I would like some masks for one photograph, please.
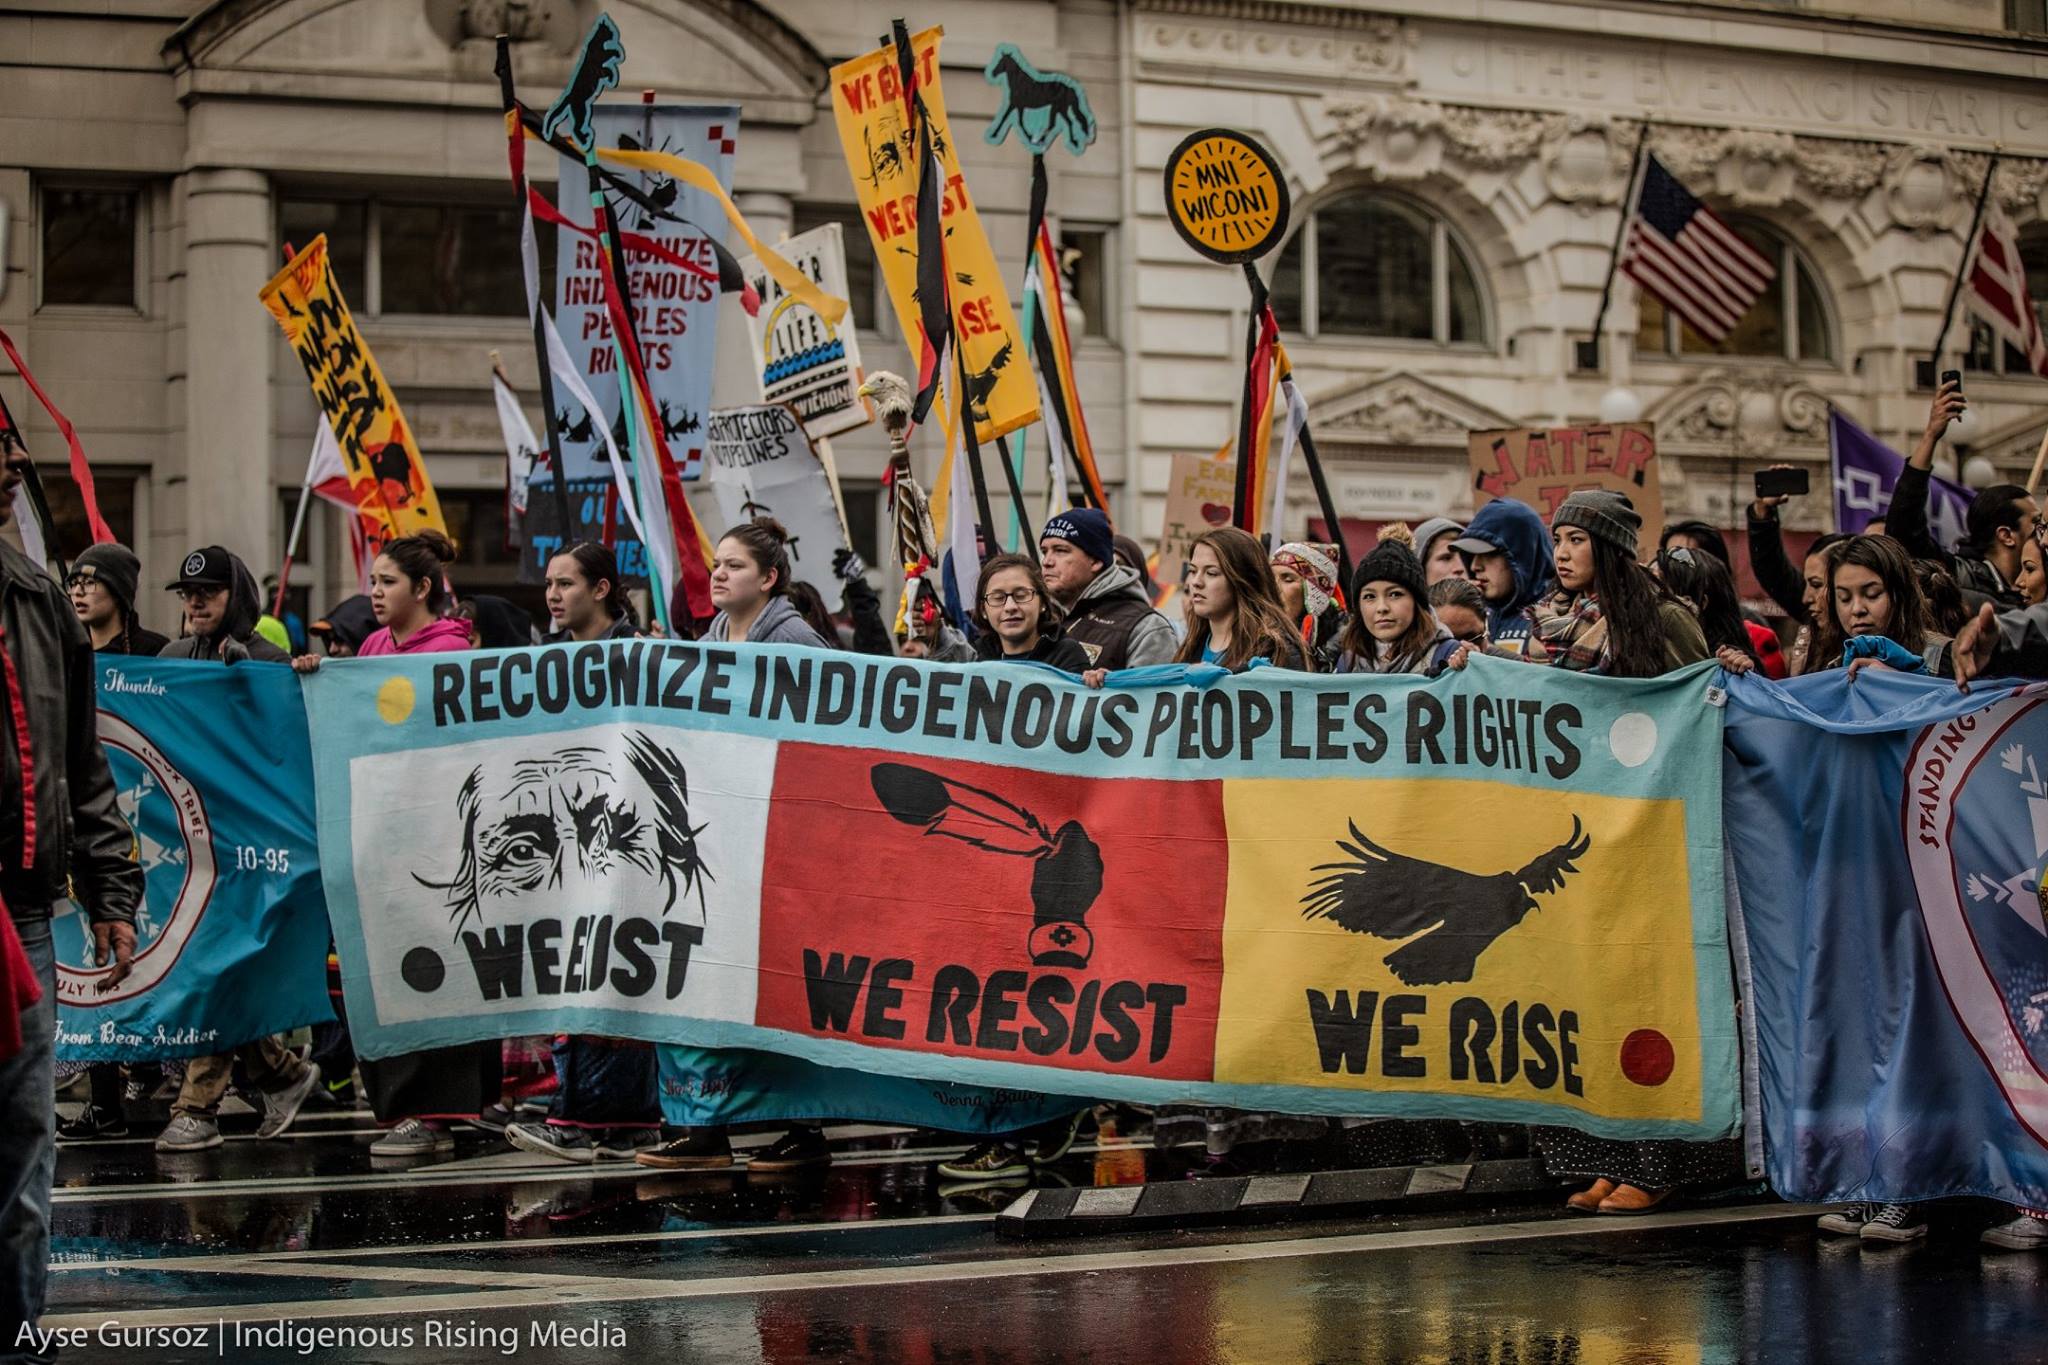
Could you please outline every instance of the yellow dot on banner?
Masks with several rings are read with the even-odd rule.
[[[377,694],[377,709],[380,716],[386,723],[396,725],[405,721],[412,712],[415,702],[415,690],[411,680],[402,676],[394,676],[385,681],[380,687]]]

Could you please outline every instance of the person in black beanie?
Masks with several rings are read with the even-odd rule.
[[[65,582],[75,611],[90,637],[96,654],[155,656],[169,643],[168,638],[137,625],[134,603],[139,584],[141,564],[134,552],[116,542],[91,545],[74,560]]]
[[[1334,673],[1417,673],[1434,677],[1460,644],[1436,619],[1428,604],[1424,568],[1412,550],[1412,535],[1403,524],[1385,528],[1377,545],[1359,564],[1352,579],[1353,613],[1339,639],[1339,650]]]

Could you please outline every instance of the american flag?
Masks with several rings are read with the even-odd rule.
[[[1620,269],[1640,286],[1652,293],[1703,337],[1717,343],[1732,331],[1777,274],[1774,264],[1735,233],[1651,156],[1647,160],[1622,252]]]
[[[2029,368],[2042,377],[2048,377],[2048,342],[2044,342],[2040,320],[2028,292],[2025,269],[2020,257],[2014,224],[1996,205],[1986,205],[1981,225],[1967,260],[1964,277],[1966,308],[1983,319],[1999,337],[2026,356]]]

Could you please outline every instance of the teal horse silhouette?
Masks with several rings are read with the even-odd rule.
[[[1080,155],[1096,140],[1097,124],[1082,86],[1064,73],[1037,71],[1013,44],[999,44],[984,71],[985,78],[1004,92],[999,111],[983,133],[986,143],[1000,145],[1013,128],[1034,155],[1042,155],[1058,140],[1064,139],[1073,155]]]

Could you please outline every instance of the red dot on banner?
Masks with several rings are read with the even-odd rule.
[[[1626,1037],[1620,1049],[1620,1067],[1625,1078],[1636,1084],[1648,1087],[1661,1085],[1669,1079],[1675,1067],[1675,1052],[1667,1036],[1653,1029],[1637,1029]]]

